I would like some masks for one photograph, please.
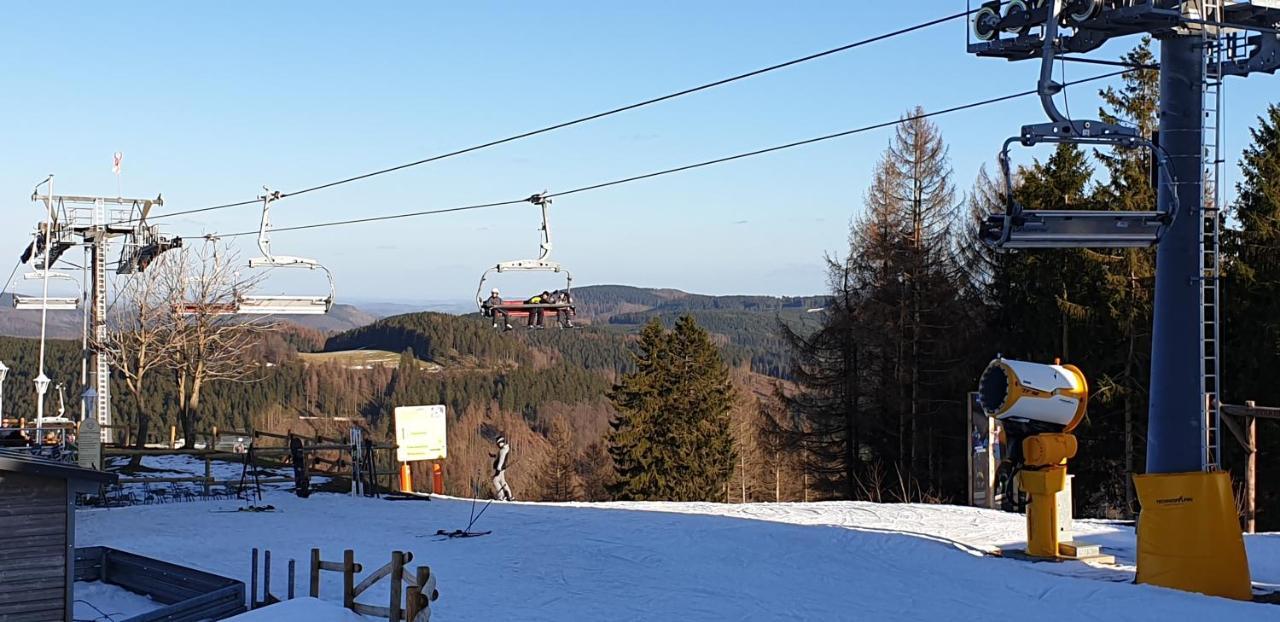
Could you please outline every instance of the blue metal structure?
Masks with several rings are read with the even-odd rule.
[[[1212,291],[1216,319],[1217,268],[1210,271],[1204,266],[1204,222],[1217,220],[1217,205],[1205,206],[1205,94],[1227,76],[1280,70],[1280,2],[1215,0],[994,0],[971,7],[974,29],[967,50],[975,55],[1020,60],[1039,58],[1043,64],[1038,89],[1051,123],[1025,126],[1018,141],[1028,146],[1047,141],[1132,147],[1152,144],[1132,128],[1069,119],[1056,110],[1052,98],[1064,88],[1052,80],[1053,63],[1065,54],[1091,52],[1115,37],[1148,33],[1161,41],[1160,138],[1156,158],[1161,166],[1157,205],[1153,212],[1026,212],[1011,199],[1006,213],[991,216],[984,229],[986,242],[1000,248],[1128,247],[1157,245],[1157,256],[1147,462],[1147,473],[1181,473],[1217,469],[1216,443],[1216,372],[1210,389],[1206,389],[1206,322],[1214,325],[1212,364],[1216,370],[1216,320],[1205,318],[1206,282]]]

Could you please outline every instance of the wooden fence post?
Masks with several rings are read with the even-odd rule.
[[[389,619],[390,622],[400,622],[401,618],[401,586],[405,561],[405,554],[400,551],[393,551],[391,558],[390,588]]]
[[[271,550],[264,550],[263,577],[263,602],[267,604],[271,603],[271,592],[270,588],[271,576]]]
[[[291,600],[295,598],[295,581],[296,559],[289,559],[288,564],[287,598]]]
[[[355,571],[354,551],[350,549],[345,549],[343,556],[343,606],[348,609],[354,611],[354,601]]]
[[[1256,489],[1257,473],[1256,468],[1258,447],[1257,436],[1256,416],[1247,416],[1245,420],[1246,428],[1246,437],[1248,444],[1246,448],[1247,456],[1245,478],[1246,489],[1245,493],[1246,531],[1251,534],[1256,533]],[[1247,400],[1246,405],[1250,408],[1256,407],[1256,402]]]
[[[212,480],[211,463],[210,458],[206,455],[204,458],[204,493],[205,497],[209,497],[211,492],[211,484]]]
[[[252,549],[251,572],[251,579],[249,605],[250,610],[256,609],[257,602],[258,568],[258,559],[259,551],[256,547]]]
[[[171,424],[170,430],[170,434],[169,449],[176,449],[176,426]]]
[[[407,622],[413,622],[421,611],[429,606],[429,602],[430,594],[423,594],[422,590],[428,584],[430,576],[430,571],[429,567],[419,565],[416,569],[415,585],[408,587],[406,591],[407,608],[406,615]]]
[[[314,598],[319,598],[320,578],[320,550],[312,547],[311,552],[309,595]]]

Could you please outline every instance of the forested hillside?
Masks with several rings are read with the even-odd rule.
[[[783,323],[800,333],[810,332],[819,325],[818,312],[826,306],[829,296],[789,297],[755,296],[709,296],[664,289],[647,289],[616,285],[587,286],[575,291],[579,312],[588,321],[611,326],[633,334],[649,320],[656,318],[671,326],[679,316],[689,315],[721,342],[727,360],[734,366],[749,362],[751,371],[776,378],[790,378],[788,347],[780,333],[779,324]]]

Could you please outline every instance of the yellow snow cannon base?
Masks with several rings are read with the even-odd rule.
[[[1229,475],[1225,472],[1191,472],[1193,473],[1136,475],[1134,479],[1142,508],[1137,525],[1137,582],[1164,587],[1247,601],[1252,599],[1250,573]]]
[[[1023,469],[1020,474],[1022,488],[1030,497],[1026,510],[1027,542],[1026,552],[1028,556],[1055,559],[1059,557],[1059,523],[1055,496],[1066,488],[1067,470],[1065,466],[1053,466],[1040,470]]]

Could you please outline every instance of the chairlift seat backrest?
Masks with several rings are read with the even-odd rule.
[[[79,296],[46,296],[42,294],[30,294],[14,293],[12,297],[13,307],[17,310],[48,310],[57,311],[78,310],[80,300]],[[49,271],[47,275],[50,283],[75,283],[75,279],[66,273],[54,271]],[[23,274],[24,281],[43,281],[46,273],[40,270]]]
[[[53,297],[43,298],[39,296],[31,296],[13,295],[13,307],[17,310],[39,310],[43,309],[55,311],[75,310],[79,308],[79,297]]]
[[[1053,210],[1049,211],[1025,210],[1015,216],[1000,214],[989,217],[983,228],[983,239],[1007,249],[1034,248],[1144,248],[1154,246],[1159,240],[1166,223],[1166,215],[1160,212],[1129,212]]]
[[[321,296],[276,296],[246,295],[238,298],[237,313],[244,315],[322,315],[328,312],[332,303],[331,299]]]

